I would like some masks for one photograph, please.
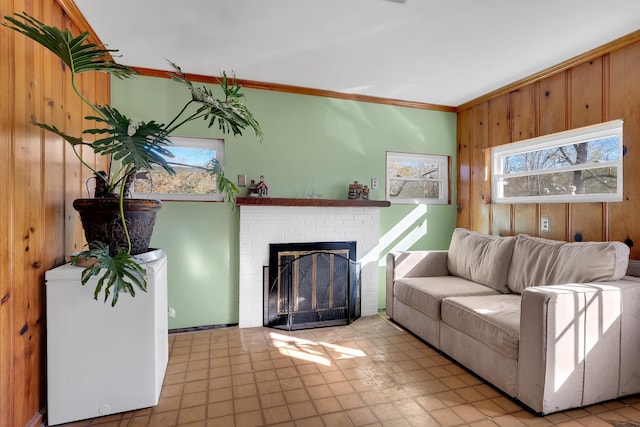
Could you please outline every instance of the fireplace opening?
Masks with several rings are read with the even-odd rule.
[[[349,324],[360,316],[360,277],[358,265],[356,261],[356,241],[346,242],[326,242],[270,244],[269,266],[265,268],[264,313],[264,325],[280,329],[293,330]]]

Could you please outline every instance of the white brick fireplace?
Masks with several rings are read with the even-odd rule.
[[[361,266],[361,316],[376,315],[378,304],[378,256],[377,247],[379,240],[380,207],[388,206],[387,202],[362,202],[346,201],[322,206],[322,202],[313,200],[308,202],[312,206],[278,205],[278,199],[269,199],[264,204],[249,198],[239,198],[237,203],[240,207],[239,274],[239,326],[243,328],[250,327],[258,327],[263,325],[263,267],[269,264],[269,243],[331,242],[340,241],[356,241],[357,259]],[[297,204],[304,204],[306,199],[279,199],[285,201],[297,200]]]

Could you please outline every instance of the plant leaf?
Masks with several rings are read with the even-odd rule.
[[[60,136],[65,140],[72,146],[81,145],[90,145],[89,143],[85,143],[81,138],[71,136],[61,131],[55,126],[51,126],[43,123],[33,122],[34,125],[56,134]]]
[[[226,202],[230,202],[231,206],[235,208],[235,197],[239,192],[238,187],[221,172],[212,172],[213,175],[217,175],[217,186],[218,190],[222,193],[224,198]]]
[[[131,120],[116,109],[108,106],[97,106],[104,117],[86,117],[87,120],[94,120],[100,123],[105,123],[108,128],[88,129],[83,133],[100,135],[107,134],[108,136],[96,140],[91,145],[96,153],[112,155],[115,160],[119,160],[124,164],[133,164],[136,169],[150,169],[155,165],[159,166],[172,176],[176,173],[167,161],[165,157],[174,157],[172,153],[164,147],[172,144],[166,134],[163,124],[159,124],[154,121],[137,123],[134,134],[130,135]]]
[[[118,50],[111,50],[87,41],[89,33],[85,32],[74,38],[69,30],[62,30],[56,27],[46,25],[26,13],[15,13],[13,17],[9,16],[4,17],[7,22],[3,22],[2,25],[21,33],[45,47],[61,59],[70,69],[73,75],[89,71],[106,72],[120,78],[129,77],[138,73],[129,67],[115,63],[111,58],[111,54]]]
[[[259,124],[253,115],[248,109],[244,103],[244,96],[241,92],[241,86],[236,83],[234,77],[229,84],[229,80],[225,72],[222,78],[218,82],[225,95],[225,100],[220,100],[215,98],[210,90],[204,86],[196,87],[193,84],[177,65],[169,61],[170,65],[174,68],[175,72],[170,74],[173,80],[178,81],[186,85],[191,92],[193,101],[202,104],[197,112],[202,113],[204,120],[209,120],[208,127],[212,127],[217,122],[220,130],[224,133],[233,133],[233,135],[241,135],[245,128],[249,127],[253,129],[257,137],[262,141],[263,139],[263,134]]]
[[[101,242],[93,242],[88,245],[89,249],[80,253],[72,258],[71,262],[74,266],[83,261],[87,261],[95,259],[95,262],[84,269],[81,275],[81,281],[84,286],[92,277],[97,276],[99,277],[94,293],[94,299],[98,299],[99,294],[104,290],[104,303],[112,295],[111,305],[115,306],[121,291],[130,293],[132,297],[136,295],[134,286],[146,293],[147,286],[144,268],[140,266],[130,254],[121,249],[115,256],[110,256],[108,246]]]

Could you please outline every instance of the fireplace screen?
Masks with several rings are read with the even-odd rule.
[[[360,316],[360,302],[359,273],[356,261],[356,242],[323,242],[315,243],[270,244],[270,264],[265,276],[265,290],[264,325],[289,330],[348,324]]]

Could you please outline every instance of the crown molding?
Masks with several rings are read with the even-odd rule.
[[[394,99],[364,95],[343,93],[334,91],[310,88],[297,86],[240,79],[235,79],[237,83],[246,88],[256,89],[297,94],[349,100],[412,108],[430,110],[449,112],[456,112],[456,108],[452,106],[448,106]],[[140,73],[140,75],[153,77],[168,78],[170,71],[139,67],[131,67]],[[218,84],[218,77],[196,74],[185,73],[190,80],[196,82],[214,84]]]

